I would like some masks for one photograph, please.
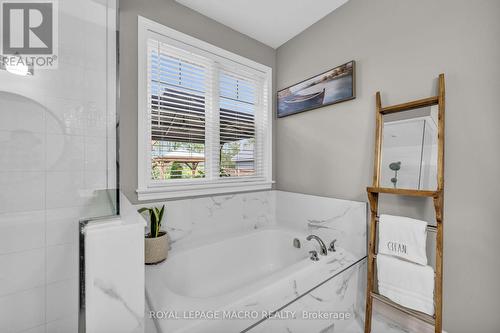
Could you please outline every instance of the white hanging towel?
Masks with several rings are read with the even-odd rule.
[[[393,257],[381,254],[377,254],[378,289],[380,294],[403,306],[434,316],[434,271],[432,267],[420,265]]]
[[[426,245],[427,233],[427,222],[406,217],[387,215],[381,215],[379,221],[379,236],[378,253],[396,256],[421,265],[427,265]]]

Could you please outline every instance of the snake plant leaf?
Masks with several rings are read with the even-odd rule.
[[[146,211],[149,211],[150,209],[151,208],[143,207],[141,208],[137,211],[141,214]]]
[[[159,212],[158,208],[154,207],[153,210],[156,222],[158,223],[159,219]]]
[[[158,221],[159,226],[161,226],[161,224],[163,217],[165,207],[163,204],[162,207],[159,212],[159,216]]]
[[[147,211],[149,213],[150,221],[150,237],[151,237],[155,238],[159,236],[161,225],[162,220],[165,206],[163,204],[161,208],[161,209],[154,207],[151,208],[145,207],[139,209],[138,212],[142,214],[143,213]]]

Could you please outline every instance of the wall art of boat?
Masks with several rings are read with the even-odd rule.
[[[294,114],[353,99],[355,98],[355,62],[352,61],[335,68],[278,91],[277,96],[277,116],[282,117]]]
[[[315,93],[304,95],[292,95],[287,98],[282,101],[291,107],[291,108],[296,109],[307,109],[317,107],[322,105],[325,93],[325,88],[322,91]]]

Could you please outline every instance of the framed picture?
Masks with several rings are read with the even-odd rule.
[[[351,61],[347,63],[339,66],[284,89],[278,91],[277,106],[277,116],[282,117],[297,113],[314,109],[348,100],[355,99],[355,61]]]

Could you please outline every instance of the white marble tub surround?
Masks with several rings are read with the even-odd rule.
[[[85,256],[85,332],[90,333],[144,333],[144,232],[145,222],[124,195],[120,193],[120,216],[91,221],[83,228]]]
[[[168,231],[171,241],[171,251],[166,262],[158,265],[146,267],[146,289],[147,301],[152,311],[165,311],[183,317],[188,311],[255,311],[260,314],[280,309],[329,279],[340,274],[363,259],[366,254],[366,203],[277,191],[256,192],[188,199],[138,205],[134,208],[165,204],[166,212],[163,228]],[[187,319],[155,319],[154,324],[159,332],[201,332],[240,332],[259,322],[263,317],[232,320],[201,320],[191,317]],[[309,234],[319,235],[328,246],[329,242],[337,238],[337,252],[329,252],[327,256],[320,256],[320,262],[310,261],[308,251],[314,249],[319,252],[319,244],[315,240],[305,241]],[[294,238],[300,239],[303,248],[297,250],[292,244]],[[351,297],[349,309],[355,309],[356,298]]]
[[[345,333],[352,327],[357,327],[357,321],[354,304],[358,295],[357,285],[360,272],[358,267],[362,264],[359,263],[349,269],[343,271],[334,278],[327,281],[318,287],[292,303],[283,309],[282,312],[291,312],[296,314],[294,319],[271,319],[263,322],[248,330],[249,333],[318,333],[334,332]],[[313,317],[321,313],[328,314],[332,317],[328,318]]]
[[[336,245],[345,249],[357,257],[362,257],[367,255],[367,206],[365,202],[361,202],[309,195],[282,191],[275,191],[276,199],[276,223],[280,226],[297,230],[304,233],[315,234],[322,238],[325,243],[328,243],[335,239],[337,240]]]

